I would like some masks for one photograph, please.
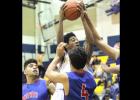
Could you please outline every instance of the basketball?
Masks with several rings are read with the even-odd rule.
[[[77,20],[75,19],[79,18],[81,13],[80,12],[77,8],[78,8],[78,7],[77,3],[78,4],[75,0],[75,3],[74,1],[72,2],[66,2],[65,6],[66,6],[64,10],[64,14],[65,18],[72,21],[73,20]]]

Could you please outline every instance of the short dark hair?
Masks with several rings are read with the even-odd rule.
[[[46,52],[40,51],[39,50],[38,54],[44,54]]]
[[[71,63],[73,67],[77,69],[81,69],[84,68],[87,61],[87,56],[88,56],[85,50],[81,47],[75,47],[70,50],[68,52],[70,60]]]
[[[24,70],[26,68],[28,64],[33,63],[37,64],[37,60],[35,59],[29,59],[25,61],[24,66]]]
[[[69,32],[71,33],[66,33],[68,34],[64,35],[64,42],[67,43],[69,42],[69,38],[73,36],[77,37],[76,36],[73,32]]]

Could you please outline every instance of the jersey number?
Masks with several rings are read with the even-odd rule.
[[[81,93],[81,97],[85,97],[85,100],[88,100],[88,95],[89,97],[88,91],[86,89],[86,84],[82,83],[82,88]]]

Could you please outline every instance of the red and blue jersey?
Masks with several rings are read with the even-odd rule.
[[[32,84],[23,84],[22,89],[22,100],[47,100],[48,96],[48,90],[46,84],[46,80],[40,79],[39,79]]]
[[[88,72],[84,71],[84,73],[79,73],[81,74],[74,72],[67,72],[67,73],[69,80],[69,92],[67,96],[65,96],[65,100],[92,100],[93,96],[93,92],[96,87],[96,84],[94,80],[92,75]]]

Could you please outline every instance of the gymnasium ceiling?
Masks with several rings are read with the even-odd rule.
[[[35,34],[35,9],[24,6],[22,6],[22,35],[30,36],[34,36]],[[88,13],[92,15],[90,16],[95,16],[95,12],[96,14],[94,7],[90,7],[89,9],[88,7]],[[105,2],[101,2],[101,3],[106,5],[110,2],[106,2],[109,0],[105,0]],[[28,4],[27,0],[23,0],[24,5],[25,4]],[[70,26],[68,20],[65,24],[66,26]],[[56,15],[55,18],[58,18],[58,15]],[[79,22],[78,20],[77,23]],[[47,0],[49,1],[51,0]]]

